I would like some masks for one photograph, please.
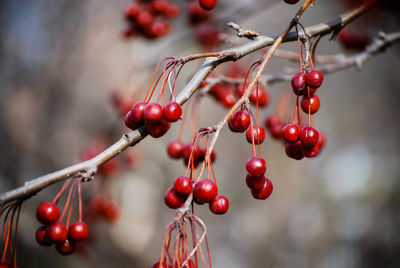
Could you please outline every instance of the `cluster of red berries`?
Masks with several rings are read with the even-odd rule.
[[[91,220],[91,221],[104,220],[105,220],[112,223],[114,222],[119,218],[120,214],[120,208],[118,204],[113,200],[99,195],[100,196],[95,196],[91,198],[89,205],[88,210],[85,215],[87,216],[85,217]]]
[[[210,211],[215,214],[222,214],[226,213],[229,207],[229,200],[224,196],[218,194],[218,187],[212,180],[208,179],[204,179],[198,180],[194,185],[191,178],[183,176],[179,176],[175,181],[173,187],[169,188],[166,193],[164,199],[165,203],[169,208],[173,209],[177,209],[181,207],[185,204],[186,200],[191,193],[193,193],[193,200],[198,204],[203,204],[208,203]]]
[[[264,200],[270,196],[273,190],[273,185],[271,181],[267,178],[264,175],[266,171],[266,163],[264,159],[259,157],[252,157],[247,161],[246,165],[246,169],[249,173],[246,177],[246,185],[250,188],[252,196],[256,199]]]
[[[125,7],[125,17],[128,24],[127,28],[124,30],[123,35],[126,39],[136,35],[140,35],[146,38],[152,39],[161,37],[169,33],[171,27],[170,22],[164,18],[177,18],[180,14],[180,6],[171,3],[167,0],[136,0]]]
[[[207,149],[197,144],[189,143],[185,144],[178,139],[170,142],[167,147],[167,152],[170,158],[174,159],[178,159],[183,158],[184,165],[186,166],[189,164],[189,160],[192,154],[192,163],[195,168],[206,158]],[[213,149],[210,156],[211,158],[211,162],[214,163],[216,159],[216,153]]]
[[[42,246],[50,246],[54,244],[58,253],[62,255],[68,255],[72,254],[75,250],[76,246],[75,243],[83,241],[89,236],[89,230],[87,226],[84,222],[80,221],[73,223],[69,227],[65,226],[62,222],[58,220],[60,216],[60,211],[58,207],[55,203],[49,202],[42,202],[37,209],[36,216],[38,221],[43,224],[36,232],[36,239],[38,243]]]
[[[171,122],[175,122],[181,118],[182,112],[182,108],[178,103],[174,102],[169,102],[163,107],[159,104],[154,102],[150,103],[142,102],[136,102],[132,107],[130,111],[126,114],[125,119],[125,124],[129,129],[135,130],[144,125],[146,126],[146,130],[149,135],[155,138],[158,138],[164,135],[169,129],[171,125]]]
[[[306,113],[314,114],[319,110],[320,106],[320,99],[315,93],[322,84],[323,80],[323,75],[320,71],[316,70],[312,70],[312,71],[308,73],[300,72],[294,75],[291,81],[292,88],[294,93],[298,96],[302,96],[301,102],[301,106],[302,110]]]
[[[337,36],[339,42],[344,48],[352,50],[363,50],[369,45],[372,43],[371,37],[367,34],[357,34],[345,29],[342,29]]]

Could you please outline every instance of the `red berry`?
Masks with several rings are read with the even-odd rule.
[[[317,112],[319,110],[320,106],[320,100],[318,96],[317,95],[313,95],[309,98],[303,95],[301,102],[301,106],[302,110],[306,113],[308,113],[310,108],[310,113],[313,114]]]
[[[132,130],[136,130],[137,129],[141,126],[143,125],[138,123],[136,123],[133,119],[131,110],[130,112],[129,110],[125,116],[124,121],[125,121],[125,125]]]
[[[125,15],[127,19],[132,20],[136,19],[136,18],[140,12],[140,7],[138,3],[134,2],[129,4],[128,4],[125,9]]]
[[[312,96],[317,90],[317,88],[314,88],[307,86],[305,90],[304,91],[304,96]]]
[[[298,0],[284,0],[285,3],[293,5],[294,4],[298,3],[300,1]]]
[[[166,21],[156,21],[146,28],[148,31],[148,37],[153,38],[160,37],[166,35],[170,30],[170,23]]]
[[[243,111],[239,110],[234,113],[230,119],[229,118],[228,125],[229,127],[232,132],[243,132],[249,127],[251,122],[250,115],[245,111]]]
[[[324,146],[325,148],[326,143],[326,138],[325,134],[324,134],[320,132],[319,135],[319,141],[318,143],[319,145],[321,151]]]
[[[268,179],[266,179],[264,186],[260,189],[251,189],[252,196],[256,199],[266,200],[271,194],[273,190],[273,186],[272,182]]]
[[[171,102],[167,103],[163,110],[163,114],[165,119],[170,122],[174,122],[180,119],[180,118],[182,114],[182,109],[180,105],[178,103],[174,102]]]
[[[199,160],[201,154],[200,150],[201,150],[200,146],[196,144],[196,146],[193,145],[193,143],[189,143],[185,145],[183,151],[183,156],[184,158],[189,159],[192,154],[192,156],[194,159]]]
[[[249,101],[255,105],[257,104],[257,100],[260,107],[265,107],[269,104],[270,100],[270,96],[269,93],[260,86],[257,87],[257,88],[252,91],[249,97]]]
[[[210,157],[211,157],[211,161],[213,164],[216,160],[217,155],[216,157],[216,151],[213,149],[211,152]]]
[[[209,204],[209,208],[212,213],[219,215],[224,214],[228,211],[229,207],[229,201],[226,197],[221,195],[217,195]]]
[[[178,195],[173,187],[172,187],[168,189],[164,197],[164,201],[167,206],[172,209],[176,209],[179,208],[183,206],[186,200],[187,199],[183,197],[179,195]]]
[[[145,121],[143,116],[145,107],[146,107],[147,103],[143,102],[138,102],[134,104],[131,110],[130,117],[134,124],[140,126],[144,125]]]
[[[304,72],[300,72],[296,74],[295,74],[292,79],[291,82],[292,88],[295,94],[298,95],[302,95],[304,94],[304,90],[306,87],[306,82],[307,74],[303,73]]]
[[[285,144],[285,151],[288,157],[298,160],[301,160],[304,156],[302,150],[302,145],[300,141],[297,142],[292,144],[289,143]]]
[[[300,132],[300,140],[303,146],[309,147],[313,147],[318,143],[319,139],[319,135],[318,131],[311,127],[303,127]]]
[[[57,222],[52,224],[46,228],[46,238],[49,242],[57,244],[58,243],[62,243],[67,239],[68,233],[67,228],[61,222]]]
[[[266,164],[265,160],[259,157],[253,157],[249,159],[246,164],[246,168],[250,175],[253,176],[263,176],[266,170]]]
[[[173,188],[174,188],[176,193],[182,196],[187,196],[192,192],[193,188],[193,184],[191,179],[187,177],[181,176],[175,180]]]
[[[227,108],[231,108],[236,102],[237,100],[234,94],[230,89],[225,86],[221,84],[217,88],[216,86],[215,95],[217,99],[221,104]]]
[[[275,115],[271,115],[266,118],[265,123],[266,128],[270,129],[274,126],[280,124],[281,124],[281,120],[280,117]]]
[[[87,225],[83,222],[76,222],[71,225],[68,230],[68,237],[70,241],[78,242],[81,241],[85,240],[88,236],[89,234],[89,230]]]
[[[47,226],[46,225],[42,225],[42,226],[38,228],[35,235],[36,239],[39,245],[44,246],[50,246],[53,244],[47,240],[46,237],[46,230]]]
[[[75,247],[76,248],[74,243],[70,241],[66,240],[64,242],[57,244],[56,245],[56,249],[58,253],[64,256],[70,255],[75,251]]]
[[[156,13],[165,14],[167,12],[168,6],[169,4],[167,0],[154,0],[151,4],[152,11]]]
[[[171,125],[172,124],[164,119],[162,119],[160,124],[146,124],[146,130],[148,134],[154,138],[158,138],[162,136],[167,133]]]
[[[179,140],[173,140],[175,141],[171,141],[168,145],[167,150],[169,156],[174,159],[178,159],[182,157],[184,146],[183,142],[182,142]]]
[[[216,6],[217,2],[217,0],[199,0],[199,3],[202,8],[206,10],[210,10],[212,9]]]
[[[210,18],[210,13],[201,8],[199,4],[197,2],[193,2],[188,4],[188,19],[190,24],[194,25],[199,24],[206,21]]]
[[[318,142],[316,145],[312,147],[306,146],[302,146],[302,152],[304,156],[308,158],[312,158],[316,157],[319,153],[320,149]]]
[[[252,176],[248,174],[246,176],[246,182],[247,186],[251,189],[259,189],[263,188],[263,187],[265,183],[265,179],[267,179],[263,176]]]
[[[263,127],[259,125],[252,125],[246,132],[246,137],[247,141],[251,144],[253,143],[253,136],[254,138],[254,143],[256,144],[260,144],[264,141],[265,137],[265,131]]]
[[[170,18],[175,18],[179,16],[181,11],[180,7],[178,5],[174,4],[169,4],[166,11],[165,15]]]
[[[161,106],[157,103],[148,103],[144,109],[143,116],[146,123],[147,124],[160,124],[163,118],[163,110]]]
[[[284,140],[285,141],[289,143],[296,143],[299,138],[300,128],[295,124],[286,124],[282,129],[282,137]]]
[[[201,203],[207,203],[211,201],[218,194],[218,190],[217,186],[214,182],[209,179],[203,179],[198,181],[195,185],[193,192],[196,199],[198,201]]]
[[[144,27],[151,25],[154,19],[153,15],[148,11],[146,10],[142,11],[137,15],[137,16],[136,20],[139,26]]]
[[[276,139],[280,140],[282,136],[282,129],[284,125],[285,124],[278,124],[273,126],[270,128],[270,132],[271,138],[272,136],[275,140]]]
[[[318,88],[322,85],[323,81],[323,75],[320,71],[316,70],[314,70],[307,74],[306,82],[309,87],[314,88]]]
[[[58,218],[60,214],[60,211],[57,205],[51,202],[42,202],[38,207],[36,213],[37,220],[41,223],[44,224],[48,225],[55,222]]]

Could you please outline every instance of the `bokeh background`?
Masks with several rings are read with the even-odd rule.
[[[324,84],[319,93],[322,102],[320,111],[314,116],[314,123],[327,137],[327,146],[316,159],[293,160],[286,157],[282,144],[269,138],[261,145],[268,167],[267,174],[274,184],[274,193],[265,201],[254,200],[245,184],[245,163],[251,154],[251,148],[241,135],[224,130],[217,143],[217,160],[214,166],[220,190],[230,201],[230,210],[225,216],[212,215],[206,206],[196,208],[196,214],[206,222],[214,267],[400,267],[400,113],[398,107],[400,103],[400,48],[397,44],[365,63],[361,71],[353,68],[326,76]],[[107,146],[128,131],[112,100],[116,91],[127,98],[143,98],[157,62],[166,56],[181,56],[207,51],[197,40],[194,29],[187,24],[186,9],[188,1],[176,2],[182,7],[182,15],[173,22],[173,30],[168,36],[155,40],[136,38],[127,41],[120,37],[124,26],[123,9],[130,1],[80,0],[1,0],[0,5],[0,141],[0,192],[20,186],[27,180],[79,162],[81,150],[101,140]],[[166,150],[167,143],[177,137],[179,128],[177,123],[167,135],[159,139],[147,138],[129,151],[135,151],[136,167],[125,167],[106,182],[109,195],[121,205],[120,217],[112,224],[102,222],[89,227],[95,236],[79,253],[69,257],[60,257],[54,249],[38,247],[33,234],[39,226],[35,218],[36,206],[44,200],[52,200],[61,185],[57,184],[44,190],[24,204],[19,228],[18,267],[149,267],[159,256],[164,226],[173,219],[174,212],[164,205],[163,196],[176,177],[186,172],[183,164],[168,158]],[[278,0],[260,1],[220,0],[214,12],[213,22],[224,34],[241,43],[224,24],[231,20],[245,27],[266,34],[279,33],[297,9]],[[400,30],[399,13],[388,0],[388,6],[375,9],[348,27],[352,30],[376,36],[379,31],[391,32]],[[316,5],[307,11],[301,22],[306,26],[328,20],[347,9],[346,1],[317,1]],[[196,127],[212,125],[219,121],[226,110],[210,98],[204,98],[199,108],[200,119]],[[277,98],[290,86],[287,82],[268,87],[272,97],[271,105],[261,112],[263,118],[276,110]],[[352,54],[327,37],[320,42],[318,54]],[[289,68],[297,68],[296,63],[274,58],[266,69],[266,73],[280,73]],[[178,82],[179,91],[201,61],[185,65]],[[239,65],[246,70],[261,54],[256,53],[239,61]],[[84,199],[95,194],[98,187],[95,181],[84,186]],[[284,44],[283,48],[296,51],[296,44]],[[184,140],[190,141],[189,126],[185,128]],[[223,73],[230,67],[219,67],[216,72]],[[220,47],[233,46],[228,42]]]

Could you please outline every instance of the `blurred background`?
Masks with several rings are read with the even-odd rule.
[[[217,158],[214,167],[221,193],[230,199],[230,210],[223,216],[212,215],[206,206],[196,206],[196,214],[207,224],[213,267],[400,267],[400,113],[398,107],[400,103],[400,48],[397,44],[366,62],[360,72],[354,68],[327,75],[319,92],[322,108],[313,118],[314,125],[328,137],[326,146],[317,158],[298,161],[288,158],[281,143],[268,137],[262,145],[262,154],[268,163],[267,175],[274,184],[274,192],[265,202],[253,199],[245,183],[245,163],[251,155],[251,147],[242,136],[224,129],[216,144]],[[247,41],[235,38],[235,33],[225,25],[230,21],[265,34],[280,33],[297,9],[280,0],[256,1],[220,0],[203,29],[188,23],[189,1],[175,1],[181,11],[179,17],[170,19],[171,29],[167,35],[158,39],[145,38],[138,34],[128,39],[123,9],[131,2],[127,0],[106,1],[102,0],[1,0],[0,6],[0,149],[3,153],[0,159],[0,193],[22,185],[25,181],[81,161],[82,151],[92,146],[100,150],[118,140],[128,130],[124,125],[120,110],[135,100],[142,100],[158,61],[169,56],[182,56],[225,48]],[[159,257],[164,227],[173,219],[174,211],[167,208],[163,200],[164,194],[176,178],[186,172],[182,162],[169,159],[166,152],[167,143],[178,136],[180,123],[175,123],[166,135],[159,139],[148,138],[121,155],[113,168],[98,176],[94,182],[85,184],[83,194],[87,218],[99,198],[111,200],[115,206],[114,213],[90,224],[91,239],[72,256],[62,257],[52,248],[40,247],[35,240],[35,231],[40,226],[35,217],[36,206],[41,202],[53,199],[62,184],[51,186],[24,203],[19,228],[18,267],[150,267]],[[399,12],[390,0],[349,26],[350,30],[375,37],[379,31],[391,32],[400,30]],[[301,21],[306,26],[329,20],[359,1],[319,1],[307,11]],[[212,125],[219,121],[227,110],[210,98],[203,98],[199,107],[197,128]],[[288,82],[267,87],[271,96],[271,104],[260,112],[262,119],[275,112],[280,95],[290,87]],[[325,37],[319,43],[317,54],[352,54],[357,52],[346,50],[337,42]],[[281,73],[288,68],[297,68],[298,64],[274,57],[266,70],[267,74]],[[182,88],[202,61],[186,64],[178,80],[178,91]],[[255,53],[240,60],[236,65],[245,70],[263,54]],[[216,69],[215,74],[223,74],[230,70],[231,63]],[[297,52],[297,43],[282,45],[282,48]],[[190,129],[188,123],[182,139],[190,142]],[[217,40],[210,29],[214,29],[225,42],[210,42]]]

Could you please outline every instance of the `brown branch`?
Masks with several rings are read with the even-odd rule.
[[[0,195],[0,205],[28,196],[32,196],[42,189],[50,185],[58,182],[82,172],[91,174],[95,172],[98,166],[108,161],[123,151],[130,146],[133,146],[147,136],[144,126],[140,129],[126,134],[114,144],[94,158],[37,178],[26,182],[25,185],[4,193]],[[177,97],[176,101],[182,106],[196,91],[202,82],[212,71],[215,67],[224,62],[229,61],[235,61],[255,51],[273,44],[278,44],[285,42],[293,41],[297,39],[296,32],[288,32],[285,37],[274,35],[270,37],[264,36],[258,36],[251,42],[235,48],[229,49],[216,53],[211,53],[220,57],[206,57],[203,64],[184,88]],[[306,28],[306,32],[309,37],[326,34],[340,29],[367,11],[372,3],[367,3],[362,5],[358,8],[343,14],[328,22]],[[244,96],[239,102],[242,104],[249,93],[249,89]],[[267,54],[271,54],[264,58],[268,60],[272,53]],[[185,57],[191,60],[196,57]],[[278,45],[274,45],[276,46],[270,51],[274,51]],[[250,89],[255,85],[252,82]],[[290,25],[294,24],[293,20]],[[275,43],[278,38],[279,41]],[[237,109],[238,105],[234,107]]]

